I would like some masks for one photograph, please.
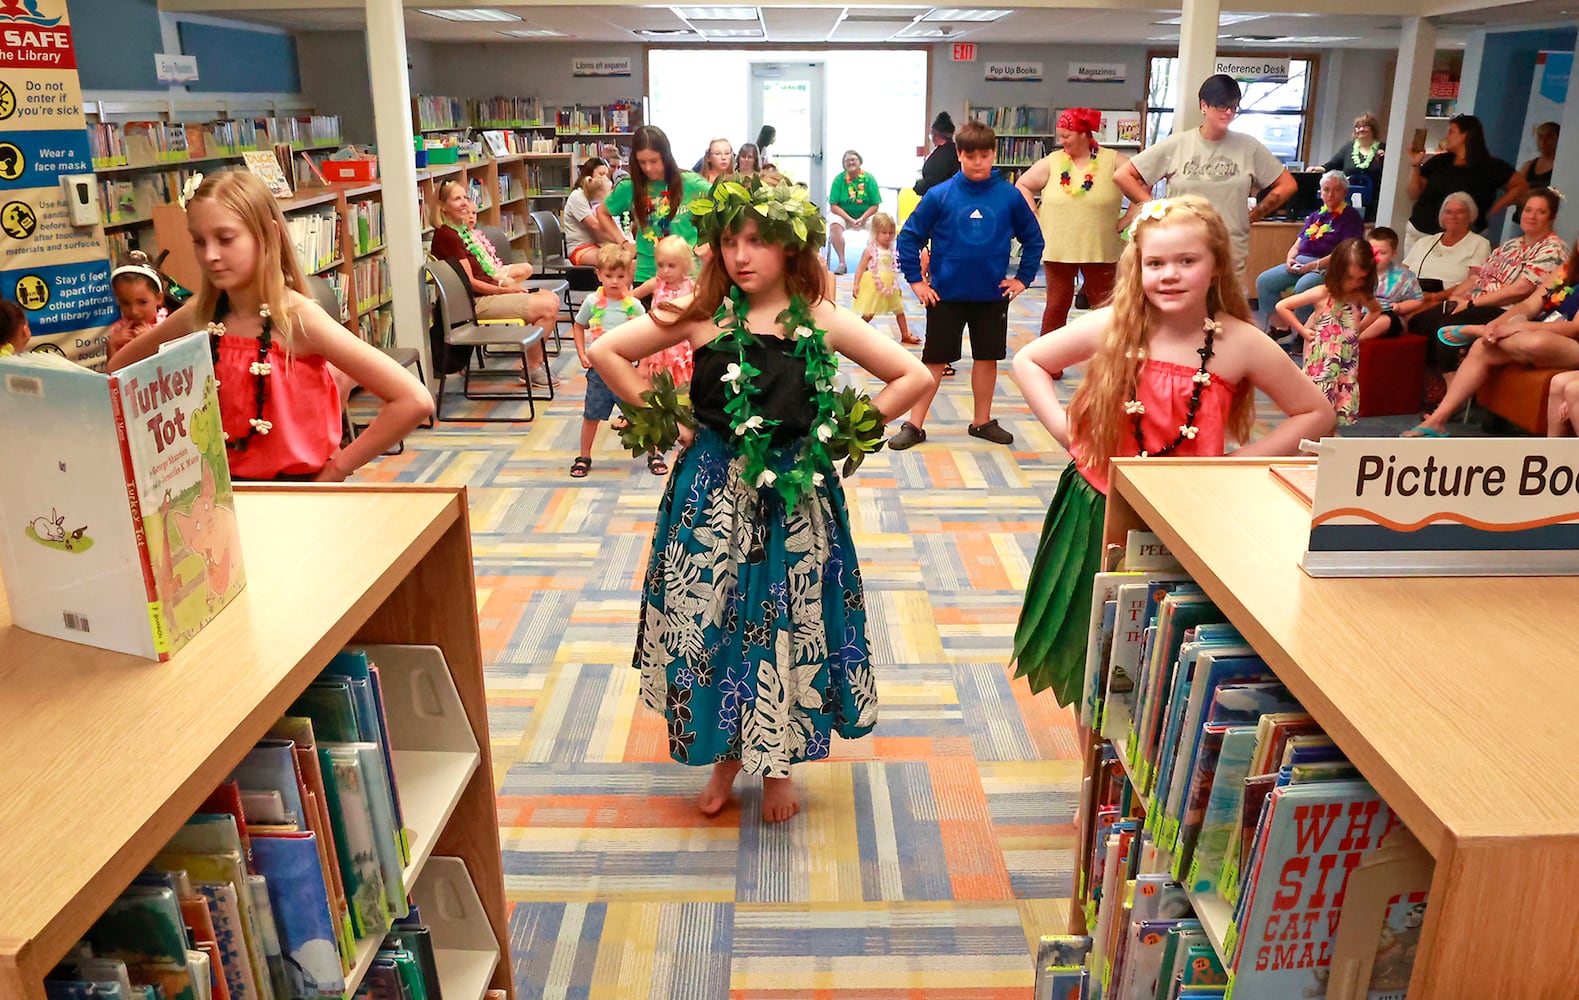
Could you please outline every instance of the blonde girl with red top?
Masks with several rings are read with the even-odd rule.
[[[399,364],[346,329],[306,295],[306,279],[295,257],[277,201],[260,180],[246,170],[227,170],[208,176],[186,205],[189,230],[203,278],[192,300],[155,327],[137,336],[109,359],[111,371],[155,354],[161,344],[206,329],[215,357],[215,374],[231,474],[235,479],[305,479],[338,483],[397,443],[434,411],[431,393]],[[341,398],[334,377],[336,369],[383,401],[373,424],[342,449]]]

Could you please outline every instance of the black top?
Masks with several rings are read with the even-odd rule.
[[[1535,167],[1536,160],[1532,158],[1523,174],[1531,188],[1542,187],[1549,187],[1554,171],[1536,172]]]
[[[1378,151],[1372,158],[1370,164],[1362,169],[1354,161],[1352,154],[1356,144],[1352,140],[1343,145],[1337,152],[1322,165],[1325,170],[1338,170],[1350,176],[1362,174],[1370,178],[1374,188],[1379,191],[1384,161],[1384,156],[1379,152],[1385,150],[1385,143],[1376,142],[1373,148]]]
[[[1422,233],[1433,234],[1443,231],[1437,218],[1446,195],[1459,191],[1467,192],[1474,200],[1479,210],[1479,215],[1473,226],[1474,232],[1482,232],[1487,226],[1491,208],[1497,199],[1497,193],[1516,172],[1514,167],[1503,160],[1493,157],[1477,165],[1456,165],[1452,153],[1441,153],[1425,161],[1420,168],[1421,175],[1426,181],[1426,185],[1408,220]]]
[[[814,415],[805,378],[805,360],[794,355],[794,342],[775,336],[757,336],[756,343],[746,348],[746,360],[762,372],[752,381],[761,391],[754,399],[754,409],[767,420],[780,421],[770,434],[773,447],[782,447],[804,439],[809,432]],[[697,421],[726,437],[731,437],[730,417],[724,409],[732,394],[728,385],[722,381],[729,364],[738,361],[734,350],[718,350],[709,345],[695,352],[690,398]]]
[[[956,146],[952,140],[933,149],[924,162],[921,173],[921,177],[913,187],[917,195],[925,195],[926,191],[948,180],[961,170]]]

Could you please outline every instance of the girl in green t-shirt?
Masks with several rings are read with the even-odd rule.
[[[657,242],[666,236],[677,235],[694,247],[698,239],[687,206],[692,200],[707,195],[707,185],[698,175],[681,169],[674,158],[666,133],[654,126],[642,126],[635,131],[632,140],[632,176],[622,179],[597,208],[599,218],[612,226],[617,216],[630,213],[636,256],[635,282],[641,284],[656,275],[654,253]]]

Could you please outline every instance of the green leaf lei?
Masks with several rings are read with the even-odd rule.
[[[737,286],[713,317],[721,331],[708,348],[735,353],[738,360],[730,366],[724,377],[732,393],[725,407],[743,464],[742,477],[751,488],[774,487],[789,507],[825,481],[818,468],[844,458],[846,475],[854,473],[866,456],[882,447],[883,418],[869,398],[850,389],[835,393],[832,383],[838,368],[838,358],[826,345],[825,332],[816,326],[810,307],[797,295],[775,321],[791,334],[795,355],[805,361],[805,376],[815,410],[810,434],[801,444],[792,467],[779,473],[768,467],[772,452],[771,433],[778,423],[759,414],[753,402],[762,390],[754,382],[760,371],[746,361],[746,349],[759,341],[747,326],[748,302]]]

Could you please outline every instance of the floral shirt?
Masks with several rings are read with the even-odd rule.
[[[1523,234],[1507,241],[1495,250],[1481,267],[1479,276],[1473,287],[1472,296],[1497,291],[1524,278],[1537,287],[1544,285],[1552,273],[1566,261],[1569,251],[1563,240],[1553,232],[1538,241],[1532,241]]]
[[[1387,270],[1378,272],[1375,296],[1385,310],[1391,310],[1401,303],[1423,299],[1423,290],[1416,275],[1408,268],[1395,261]]]

